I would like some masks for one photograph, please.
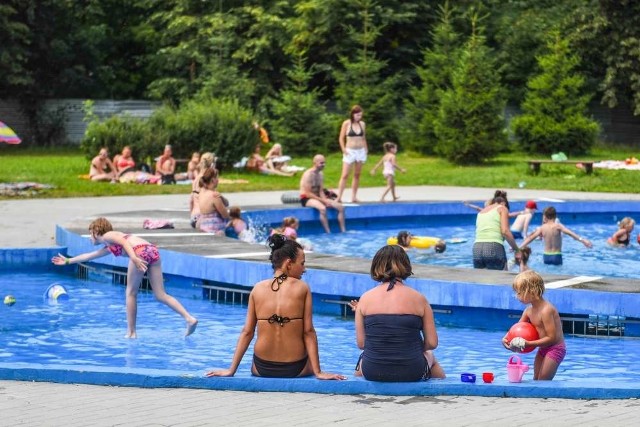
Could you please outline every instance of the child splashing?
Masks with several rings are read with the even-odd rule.
[[[395,180],[395,170],[399,170],[403,173],[406,173],[406,169],[399,166],[396,161],[397,144],[390,142],[384,142],[383,147],[385,153],[378,163],[374,167],[371,171],[371,174],[374,175],[378,168],[382,165],[383,169],[382,173],[387,182],[387,185],[383,193],[380,201],[383,202],[386,196],[390,191],[393,201],[396,201],[398,198],[395,191],[396,187]]]

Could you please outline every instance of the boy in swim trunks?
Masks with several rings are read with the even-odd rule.
[[[554,207],[551,206],[544,209],[543,214],[543,225],[526,237],[520,246],[521,249],[540,236],[544,239],[544,246],[543,261],[545,264],[558,265],[562,265],[562,233],[566,234],[578,241],[584,244],[588,248],[593,247],[590,241],[581,237],[560,223],[556,222],[557,213]]]
[[[545,289],[544,282],[541,276],[533,270],[528,270],[517,275],[513,283],[513,288],[519,301],[525,304],[532,304],[523,311],[519,322],[530,322],[536,329],[539,336],[538,340],[528,341],[521,337],[515,337],[509,343],[505,335],[502,340],[503,346],[511,351],[522,352],[525,347],[539,347],[534,362],[534,380],[552,380],[566,354],[566,347],[563,334],[561,321],[557,309],[542,297]]]
[[[156,246],[137,236],[113,230],[112,224],[105,218],[98,218],[91,223],[89,227],[90,237],[93,244],[106,244],[101,249],[72,257],[66,257],[60,254],[52,258],[52,262],[56,265],[65,265],[84,262],[111,254],[118,256],[127,255],[130,259],[127,274],[126,301],[126,308],[128,329],[126,338],[137,338],[136,328],[137,306],[137,293],[143,277],[146,272],[154,294],[155,298],[175,311],[183,317],[187,324],[185,336],[192,334],[195,330],[198,322],[176,299],[165,292],[160,257]]]

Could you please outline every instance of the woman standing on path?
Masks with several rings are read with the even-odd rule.
[[[350,115],[350,119],[346,120],[342,123],[339,139],[339,143],[343,154],[343,163],[342,172],[338,187],[338,193],[337,202],[342,202],[342,197],[346,184],[348,178],[352,168],[354,169],[352,181],[352,198],[351,202],[356,203],[360,201],[357,198],[360,176],[363,165],[367,158],[368,151],[368,147],[365,134],[365,124],[362,120],[363,112],[362,108],[358,105],[354,105],[351,110]]]

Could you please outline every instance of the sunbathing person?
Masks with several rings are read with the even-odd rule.
[[[116,182],[116,168],[108,156],[108,149],[103,147],[100,150],[98,155],[92,159],[90,167],[89,176],[92,181],[107,181]]]
[[[247,161],[246,166],[245,166],[247,170],[258,172],[263,174],[272,175],[288,176],[292,176],[295,174],[292,172],[284,172],[280,170],[274,168],[270,168],[267,164],[265,158],[261,156],[260,152],[262,147],[258,144],[255,148],[254,152],[251,157]]]
[[[301,246],[296,242],[278,234],[269,237],[268,242],[271,252],[270,259],[274,272],[273,277],[256,283],[251,291],[245,324],[239,337],[230,367],[225,370],[216,370],[206,373],[206,377],[221,376],[234,376],[245,353],[254,337],[257,327],[257,339],[255,343],[251,371],[254,376],[285,378],[291,378],[315,375],[317,379],[334,380],[346,379],[344,375],[322,372],[320,366],[317,337],[312,320],[312,298],[309,285],[300,279],[305,271],[305,255]]]
[[[134,171],[136,164],[132,156],[132,149],[128,146],[124,146],[121,153],[114,156],[113,163],[115,167],[116,173],[118,178],[126,172]]]

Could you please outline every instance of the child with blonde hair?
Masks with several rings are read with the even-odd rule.
[[[508,343],[506,334],[502,340],[503,346],[510,351],[522,352],[525,347],[538,347],[538,351],[535,357],[534,366],[534,380],[552,380],[566,354],[566,347],[563,334],[562,325],[558,311],[554,306],[542,297],[545,290],[544,282],[541,276],[533,270],[528,270],[517,275],[514,280],[513,286],[517,299],[524,304],[530,305],[523,312],[519,322],[530,322],[536,329],[539,336],[538,340],[528,341],[521,337],[515,337]]]
[[[396,161],[397,144],[390,142],[384,142],[383,147],[385,153],[378,163],[374,167],[371,171],[371,174],[374,175],[378,168],[382,165],[383,169],[382,173],[387,182],[387,185],[382,195],[381,199],[382,203],[387,195],[390,191],[393,201],[396,201],[398,198],[395,191],[396,187],[395,180],[395,170],[399,170],[403,173],[406,173],[406,169],[399,166]]]
[[[607,241],[607,243],[613,246],[628,246],[631,240],[631,234],[633,231],[635,224],[635,220],[629,217],[625,217],[618,224],[619,228]]]
[[[176,299],[165,292],[160,256],[156,246],[137,236],[113,230],[112,224],[105,218],[101,217],[93,221],[89,226],[90,239],[93,244],[105,244],[101,249],[72,257],[67,257],[59,254],[51,259],[52,263],[58,266],[84,262],[111,254],[115,256],[129,256],[129,261],[127,275],[126,298],[127,331],[126,338],[137,338],[136,326],[137,310],[137,296],[140,284],[146,271],[155,298],[182,316],[187,324],[185,336],[191,335],[195,331],[198,322]]]

